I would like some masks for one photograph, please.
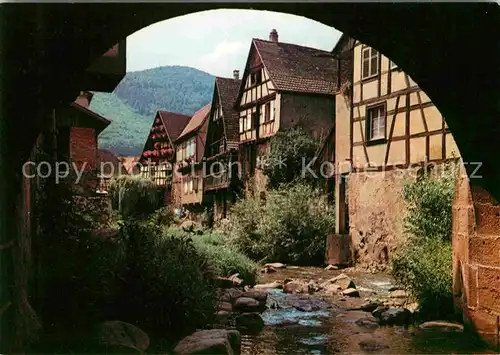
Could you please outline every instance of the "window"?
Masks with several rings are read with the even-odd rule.
[[[253,112],[251,115],[251,121],[250,125],[251,124],[250,128],[253,128],[258,126],[258,120],[259,118],[257,112]]]
[[[398,68],[398,65],[391,60],[390,61],[390,70],[392,70]]]
[[[196,147],[196,138],[194,137],[190,139],[189,139],[187,143],[186,153],[186,157],[190,157],[195,155]]]
[[[372,48],[364,48],[362,51],[362,79],[370,78],[378,74],[379,52]]]
[[[379,106],[367,109],[367,122],[368,136],[370,141],[373,140],[384,139],[386,136],[386,118],[385,105],[381,105]]]
[[[262,82],[262,73],[260,69],[258,71],[251,73],[250,74],[250,86],[252,86],[258,84]]]
[[[270,102],[269,102],[265,104],[265,111],[264,122],[268,122],[271,121],[271,106]]]

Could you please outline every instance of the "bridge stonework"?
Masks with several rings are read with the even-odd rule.
[[[457,181],[456,186],[453,207],[453,229],[452,233],[453,253],[453,287],[455,304],[463,313],[465,324],[472,327],[482,339],[492,346],[496,347],[500,346],[500,206],[486,190],[474,185],[474,179],[470,179],[463,173]]]

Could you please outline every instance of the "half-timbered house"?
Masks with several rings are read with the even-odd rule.
[[[194,216],[204,211],[203,196],[204,196],[203,185],[203,159],[205,151],[205,145],[207,133],[208,119],[211,108],[211,104],[207,104],[196,112],[190,120],[175,142],[177,147],[176,154],[176,161],[174,175],[174,187],[176,199],[175,203],[177,207],[181,207],[189,212],[192,212]]]
[[[390,259],[392,252],[404,241],[403,220],[405,207],[401,192],[404,184],[424,167],[441,167],[443,163],[459,157],[459,152],[444,118],[426,95],[407,73],[403,72],[399,66],[376,50],[343,34],[334,51],[334,56],[338,59],[336,64],[351,75],[340,75],[336,103],[335,161],[336,165],[335,192],[337,215],[336,236],[331,240],[327,255],[328,262],[335,263],[348,259],[361,265],[385,265]],[[351,250],[345,253],[347,246]]]
[[[236,108],[239,113],[239,153],[244,177],[255,176],[257,190],[263,191],[265,187],[265,180],[257,167],[257,161],[269,152],[269,139],[279,131],[293,127],[300,126],[319,141],[323,141],[331,131],[334,125],[335,94],[337,68],[330,52],[278,41],[278,32],[274,29],[270,33],[269,40],[253,39],[249,53],[239,92],[236,101]]]
[[[173,166],[175,162],[175,155],[176,147],[174,143],[190,120],[190,116],[166,111],[157,111],[149,134],[138,162],[140,168],[140,172],[143,177],[151,178],[158,186],[164,188],[164,204],[170,204],[173,200],[172,192],[173,174]]]
[[[205,148],[206,168],[204,180],[204,188],[206,201],[213,206],[213,212],[214,220],[216,221],[227,216],[227,211],[230,205],[235,202],[236,197],[235,192],[239,179],[237,167],[234,163],[238,161],[238,144],[239,140],[238,123],[239,113],[234,109],[234,104],[241,82],[239,78],[239,70],[233,71],[233,78],[226,78],[216,77],[208,126],[207,131],[207,139]]]

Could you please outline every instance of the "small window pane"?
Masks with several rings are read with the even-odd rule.
[[[365,49],[364,51],[363,49],[363,59],[368,59],[369,57],[370,51],[369,49]]]
[[[365,61],[363,61],[363,68],[362,77],[364,78],[369,76],[369,61],[367,60]]]
[[[370,66],[371,68],[370,75],[376,75],[378,72],[378,57],[372,57],[370,63],[371,61]]]

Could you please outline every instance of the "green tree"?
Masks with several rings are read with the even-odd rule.
[[[313,160],[318,147],[318,143],[300,127],[296,127],[280,132],[271,138],[269,155],[266,160],[266,164],[263,169],[264,174],[268,177],[269,188],[276,188],[283,184],[301,181],[313,182],[314,178],[312,174],[303,174],[304,170],[303,167]]]

